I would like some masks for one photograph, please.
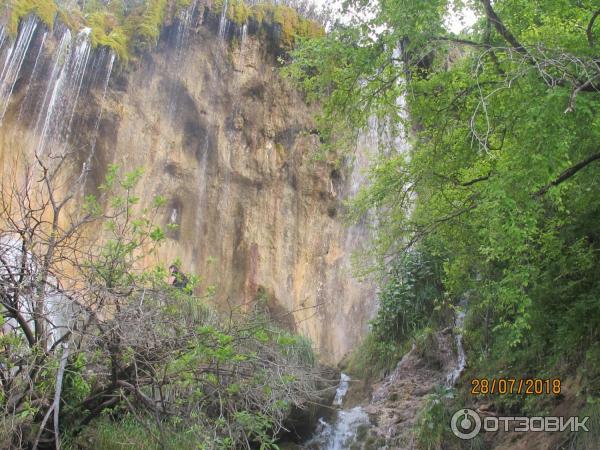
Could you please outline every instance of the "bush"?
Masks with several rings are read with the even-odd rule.
[[[441,299],[443,294],[439,264],[432,258],[420,252],[402,254],[392,265],[391,269],[387,275],[387,279],[379,295],[379,308],[376,318],[372,321],[373,332],[379,341],[400,343],[413,336],[419,330],[425,326],[430,319],[437,301]]]
[[[354,351],[350,354],[347,364],[347,371],[353,375],[366,381],[383,377],[393,369],[402,356],[410,347],[405,345],[404,347],[398,344],[379,340],[375,336],[371,331],[363,340]]]

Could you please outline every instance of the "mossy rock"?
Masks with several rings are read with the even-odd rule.
[[[2,0],[4,8],[9,10],[8,32],[14,36],[18,33],[18,28],[21,20],[31,14],[35,15],[51,29],[56,17],[75,33],[83,27],[90,27],[93,47],[104,46],[113,50],[121,62],[127,62],[136,50],[143,50],[157,44],[163,26],[179,14],[181,10],[190,6],[192,0],[148,0],[127,10],[123,1],[116,1],[106,4],[98,0],[89,0],[82,11],[76,7],[66,9],[58,6],[56,0]],[[259,31],[267,29],[275,32],[270,34],[278,39],[278,45],[285,49],[292,48],[297,38],[322,36],[324,32],[323,28],[315,22],[300,17],[296,10],[285,5],[261,4],[250,6],[242,0],[228,0],[226,14],[227,18],[239,27],[252,22],[256,25]],[[224,0],[205,0],[201,5],[208,8],[216,15],[221,15],[224,5]]]
[[[30,14],[34,14],[45,24],[51,29],[53,27],[56,14],[58,10],[57,4],[52,0],[3,0],[3,7],[10,9],[10,13],[8,27],[8,31],[12,36],[16,36],[20,22],[24,18]]]

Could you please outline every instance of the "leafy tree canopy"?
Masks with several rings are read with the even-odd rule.
[[[344,6],[356,13],[350,23],[339,24],[327,37],[307,42],[294,53],[294,62],[286,69],[312,100],[323,102],[320,133],[331,148],[351,148],[356,136],[376,120],[381,131],[411,140],[411,151],[398,151],[393,139],[380,140],[379,156],[370,169],[369,182],[352,204],[352,213],[358,218],[375,209],[377,236],[373,251],[385,273],[390,261],[408,250],[435,256],[443,265],[443,283],[446,294],[455,299],[469,298],[467,336],[474,362],[492,373],[498,369],[544,371],[559,361],[564,365],[587,364],[588,393],[600,384],[599,374],[591,362],[600,355],[600,285],[596,276],[599,265],[600,123],[600,10],[597,2],[568,0],[527,1],[509,0],[446,1],[382,0],[375,2],[348,0]],[[450,11],[459,11],[464,7],[472,8],[478,19],[471,28],[459,34],[450,33],[444,25]]]

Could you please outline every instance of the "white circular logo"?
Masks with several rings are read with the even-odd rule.
[[[479,434],[482,424],[481,419],[477,413],[470,409],[461,409],[454,414],[451,420],[451,428],[454,434],[459,438],[464,440],[468,440],[472,439]]]

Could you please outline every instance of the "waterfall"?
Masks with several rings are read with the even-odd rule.
[[[178,17],[175,35],[175,51],[170,54],[173,59],[173,67],[179,67],[183,65],[183,57],[184,51],[187,47],[188,39],[194,23],[194,19],[199,5],[199,0],[193,0],[189,6],[180,12]],[[174,115],[177,109],[178,102],[177,93],[178,95],[177,84],[179,80],[178,75],[179,74],[175,73],[172,82],[168,88],[169,92],[168,107],[168,111],[170,115]]]
[[[336,394],[333,403],[333,405],[337,406],[341,406],[344,398],[349,388],[349,383],[351,379],[348,375],[342,373],[341,376],[340,383],[336,391]]]
[[[102,94],[100,100],[100,110],[97,117],[94,129],[92,140],[90,144],[90,149],[88,158],[85,169],[89,169],[91,164],[91,160],[94,156],[96,141],[97,141],[100,123],[102,118],[104,102],[106,96],[111,75],[114,64],[115,58],[115,53],[112,51],[108,51],[108,62],[105,76],[103,81],[102,90]]]
[[[242,55],[243,55],[248,35],[248,24],[245,23],[242,27],[241,30],[241,41],[240,39],[241,45],[241,49]]]
[[[303,448],[318,450],[343,450],[351,448],[362,448],[357,441],[357,437],[360,427],[369,425],[369,417],[362,407],[356,407],[346,410],[339,410],[333,420],[332,425],[320,417],[314,437],[305,443]],[[351,379],[348,375],[342,373],[333,403],[332,405],[341,406],[347,393]]]
[[[91,47],[90,37],[91,28],[84,28],[77,36],[72,46],[70,32],[66,29],[58,49],[55,54],[55,64],[40,113],[40,118],[43,117],[43,125],[38,130],[39,140],[36,150],[36,154],[43,154],[50,149],[54,155],[62,153],[68,141],[72,122],[89,58]]]
[[[44,32],[35,61],[32,71],[31,76],[27,85],[25,95],[20,107],[18,117],[17,115],[17,120],[20,121],[23,113],[26,109],[30,101],[30,94],[31,86],[37,75],[39,67],[39,59],[43,52],[46,39],[48,35],[48,32]]]
[[[2,260],[0,267],[0,276],[4,277],[5,289],[16,290],[24,286],[34,286],[42,271],[39,261],[29,252],[23,253],[22,240],[18,234],[10,232],[0,234],[0,256]],[[44,286],[44,310],[43,321],[46,328],[48,340],[48,349],[55,342],[62,338],[68,331],[72,329],[78,317],[83,311],[77,304],[60,290],[58,281],[49,273]],[[35,304],[37,295],[35,289],[23,289],[23,294],[19,295],[19,312],[29,325],[34,329],[34,318]],[[20,325],[14,318],[5,318],[0,325],[2,333],[14,332],[19,335]],[[25,267],[23,274],[24,279],[20,281],[7,275],[16,270],[22,270],[21,266]]]
[[[457,366],[446,376],[446,385],[449,387],[453,387],[464,370],[466,365],[466,354],[462,342],[462,329],[464,325],[465,313],[465,302],[461,302],[461,308],[457,311],[455,319],[455,329],[457,330],[454,334],[457,351]]]
[[[0,76],[0,126],[7,110],[12,92],[21,70],[22,65],[28,50],[38,24],[37,20],[34,16],[30,15],[22,24],[17,38],[13,45],[8,50],[8,52],[2,72]],[[5,39],[5,32],[2,28],[2,40]]]
[[[4,26],[0,25],[0,50],[5,41],[7,36],[6,30],[5,30]]]
[[[182,51],[181,50],[187,42],[190,30],[192,28],[193,20],[195,16],[198,5],[198,0],[193,0],[189,6],[184,10],[181,11],[179,15],[179,22],[177,28],[177,47],[178,51]]]
[[[229,20],[227,19],[228,1],[229,0],[224,0],[222,13],[221,14],[219,26],[219,38],[224,40],[229,24]]]

